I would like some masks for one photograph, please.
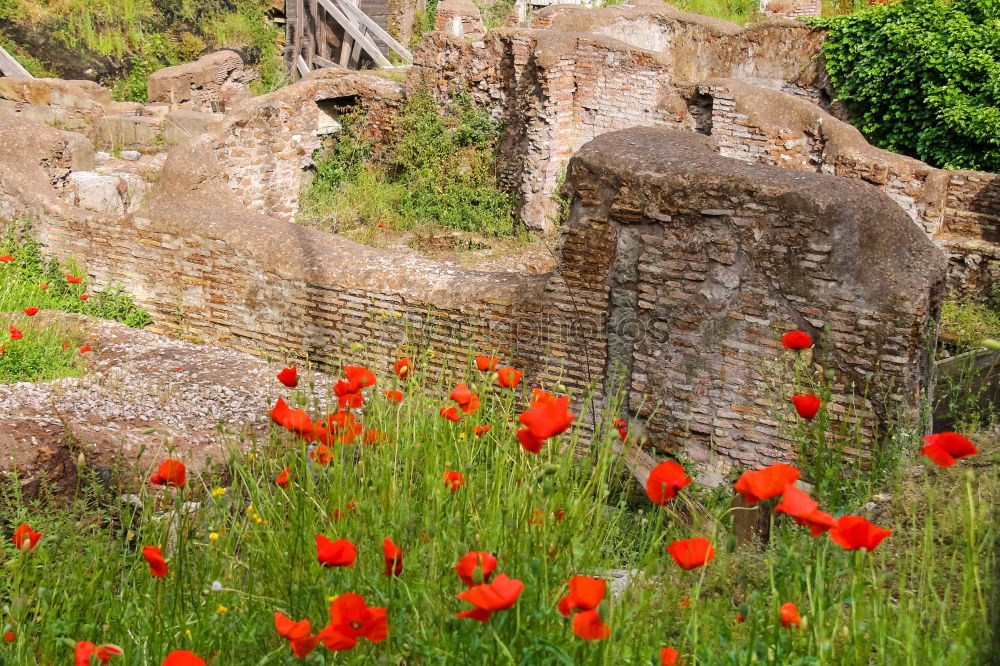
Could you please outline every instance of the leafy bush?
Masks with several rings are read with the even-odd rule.
[[[1000,171],[1000,3],[995,0],[903,0],[886,6],[877,5],[868,10],[849,16],[812,20],[812,25],[830,30],[823,49],[828,71],[838,96],[856,116],[856,123],[871,142],[885,149],[907,154],[941,167]]]
[[[379,147],[373,142],[364,118],[357,114],[342,115],[343,129],[334,136],[327,151],[316,156],[316,177],[306,197],[307,216],[324,219],[338,230],[355,225],[381,225],[401,230],[428,225],[477,232],[493,236],[511,235],[514,231],[513,198],[497,186],[495,165],[500,126],[485,109],[477,107],[468,96],[457,97],[441,109],[428,91],[419,91],[410,96],[393,122],[388,141]]]

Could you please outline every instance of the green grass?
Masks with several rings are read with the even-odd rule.
[[[353,112],[340,117],[345,127],[334,135],[328,148],[316,155],[316,178],[305,194],[303,209],[307,223],[332,231],[345,232],[367,227],[401,231],[429,227],[475,232],[486,236],[509,237],[516,234],[512,195],[498,187],[496,174],[497,146],[501,129],[485,109],[479,108],[467,97],[458,97],[441,109],[428,91],[421,90],[411,94],[396,117],[384,143],[375,141],[363,116]]]
[[[1000,339],[1000,300],[995,297],[988,302],[983,303],[949,300],[942,303],[940,335],[944,343],[955,351],[961,352],[983,347],[983,341],[987,339]]]
[[[275,427],[262,439],[228,437],[233,452],[180,490],[136,488],[142,507],[117,500],[120,491],[86,479],[67,507],[61,499],[24,501],[9,484],[0,513],[9,530],[24,521],[44,535],[33,552],[16,552],[6,540],[0,598],[8,600],[1,622],[19,638],[0,647],[7,663],[67,663],[76,640],[118,644],[126,652],[117,664],[158,664],[171,650],[188,649],[217,665],[298,663],[273,627],[275,610],[323,628],[331,598],[346,593],[361,593],[368,605],[388,608],[389,640],[333,655],[320,646],[306,664],[654,664],[663,645],[679,649],[686,664],[795,664],[966,665],[990,663],[996,607],[996,516],[988,511],[1000,498],[996,437],[977,437],[982,455],[946,471],[919,465],[920,474],[894,475],[888,484],[893,496],[875,522],[894,531],[873,553],[851,553],[777,516],[770,544],[737,546],[731,532],[730,488],[701,492],[690,486],[662,510],[644,500],[632,504],[627,473],[610,451],[615,432],[608,422],[599,425],[591,454],[579,459],[571,453],[583,442],[578,429],[547,443],[538,456],[524,452],[512,434],[526,399],[470,369],[452,369],[447,383],[427,379],[428,352],[405,383],[382,371],[361,412],[365,426],[388,434],[376,445],[337,446],[328,466],[311,465],[304,442]],[[639,571],[621,598],[607,599],[599,609],[613,633],[608,641],[582,642],[555,608],[571,575],[594,575],[614,567]],[[469,607],[454,597],[464,589],[453,569],[459,557],[472,549],[495,554],[498,573],[523,581],[524,590],[511,610],[497,612],[487,625],[454,616]],[[666,544],[695,536],[709,538],[718,555],[700,570],[680,571],[665,553]],[[483,401],[478,412],[453,425],[437,413],[458,380],[467,380]],[[316,561],[316,534],[357,544],[355,567],[325,569]],[[303,383],[288,401],[304,405],[315,419],[325,413],[329,392],[315,392]],[[386,536],[404,551],[404,569],[399,578],[385,577],[381,545]],[[171,573],[154,579],[139,552],[146,546],[164,547]],[[805,629],[784,629],[778,621],[779,606],[793,601],[805,618]],[[124,460],[118,477],[146,479],[151,471]],[[467,483],[452,494],[441,477],[448,470],[461,471]],[[404,390],[405,400],[397,406],[381,398],[390,387]],[[816,494],[823,509],[833,512],[857,511]],[[292,487],[280,489],[272,481],[288,465]],[[203,503],[195,513],[175,511],[189,499]],[[471,431],[479,423],[493,427],[482,439]],[[157,461],[169,455],[169,441],[157,450]],[[843,473],[865,474],[859,467],[841,466]]]
[[[130,296],[117,285],[100,293],[90,290],[83,272],[75,264],[63,265],[44,254],[40,245],[11,226],[0,243],[0,256],[12,256],[14,260],[0,264],[0,313],[16,313],[0,328],[0,344],[6,345],[0,360],[0,383],[24,381],[44,381],[77,373],[83,366],[79,350],[85,334],[79,325],[69,322],[46,323],[41,315],[28,316],[22,312],[28,308],[78,313],[121,322],[138,329],[151,322],[149,315],[135,305]],[[9,324],[22,331],[25,337],[18,340],[10,340]],[[82,283],[72,284],[67,281],[67,275],[82,277]],[[90,294],[87,300],[79,299],[83,294]]]

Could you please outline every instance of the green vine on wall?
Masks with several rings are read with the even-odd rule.
[[[1000,0],[902,0],[885,6],[877,5],[859,14],[812,20],[812,26],[830,30],[824,46],[825,63],[839,100],[847,104],[859,129],[877,146],[913,156],[936,166],[1000,172]]]

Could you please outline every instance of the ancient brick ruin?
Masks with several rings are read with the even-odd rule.
[[[324,70],[280,91],[243,101],[170,150],[144,198],[121,216],[82,206],[65,189],[68,172],[93,169],[94,143],[107,116],[155,117],[157,107],[121,107],[83,85],[69,96],[66,82],[37,81],[32,94],[0,83],[0,219],[32,219],[32,233],[55,253],[83,261],[95,286],[123,283],[153,315],[156,330],[259,353],[282,353],[334,363],[357,356],[350,345],[363,344],[370,364],[382,371],[407,349],[434,349],[439,368],[464,363],[468,347],[499,352],[525,372],[528,386],[562,384],[577,396],[596,384],[598,413],[617,387],[625,389],[627,418],[644,422],[656,450],[689,456],[716,471],[792,458],[790,440],[761,364],[779,364],[779,333],[795,327],[817,337],[816,361],[831,372],[844,405],[873,372],[880,389],[850,414],[871,428],[897,406],[914,407],[929,384],[938,304],[946,289],[975,295],[1000,275],[1000,175],[939,169],[872,147],[836,113],[817,54],[824,35],[783,19],[747,29],[649,4],[630,8],[585,9],[557,6],[539,12],[533,27],[500,29],[470,40],[436,32],[425,37],[405,84],[368,73]],[[504,121],[502,178],[518,196],[519,218],[532,229],[551,227],[557,207],[552,198],[565,173],[564,193],[573,200],[553,272],[543,275],[480,272],[437,262],[403,251],[377,250],[294,223],[304,176],[322,134],[335,130],[338,109],[360,105],[378,127],[417,85],[444,97],[465,90]],[[73,133],[36,122],[42,113],[74,120]],[[166,107],[165,114],[198,110]]]

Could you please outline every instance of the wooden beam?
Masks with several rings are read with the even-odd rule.
[[[27,70],[2,47],[0,47],[0,69],[6,77],[15,78],[34,78]]]
[[[365,34],[363,30],[350,19],[334,4],[333,0],[319,0],[320,5],[327,11],[334,20],[342,26],[345,30],[355,41],[359,42],[362,49],[380,66],[391,66],[390,62],[372,40]],[[347,41],[345,38],[345,45]]]
[[[334,62],[326,58],[317,55],[313,57],[314,64],[318,65],[323,68],[330,68],[337,67],[337,63]]]
[[[411,63],[413,59],[412,53],[396,40],[391,35],[360,9],[346,0],[335,0],[345,14],[359,23],[367,29],[375,38],[382,42],[406,60]]]
[[[296,68],[301,76],[306,76],[310,71],[309,67],[305,60],[300,53],[296,58]]]

